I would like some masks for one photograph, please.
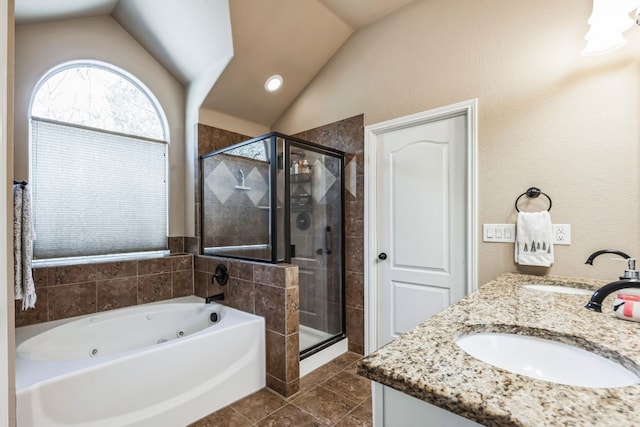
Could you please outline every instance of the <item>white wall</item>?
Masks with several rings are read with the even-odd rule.
[[[593,250],[616,247],[640,258],[640,153],[639,132],[640,28],[628,30],[629,43],[623,50],[601,57],[581,57],[592,2],[585,0],[543,0],[526,2],[509,0],[419,0],[353,35],[308,86],[271,129],[291,134],[364,112],[366,125],[470,99],[479,99],[479,223],[515,222],[514,200],[531,185],[539,187],[553,198],[552,221],[572,224],[572,246],[556,246],[556,261],[551,269],[523,269],[513,263],[513,244],[480,243],[479,251],[479,280],[481,284],[507,270],[615,280],[625,265],[601,256],[592,268],[583,263]]]
[[[96,17],[16,27],[15,92],[15,146],[14,165],[16,178],[28,180],[29,176],[29,128],[28,115],[31,97],[36,85],[42,76],[57,65],[71,60],[90,59],[110,63],[131,73],[150,89],[158,100],[166,115],[169,126],[169,236],[184,236],[185,173],[185,88],[170,74],[115,21],[109,16]]]

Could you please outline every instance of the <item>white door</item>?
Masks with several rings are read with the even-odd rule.
[[[377,274],[378,304],[377,347],[384,345],[464,296],[467,290],[467,248],[468,190],[467,115],[459,115],[395,129],[378,135],[376,141],[376,226]]]

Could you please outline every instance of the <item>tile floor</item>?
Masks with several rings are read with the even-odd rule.
[[[267,389],[263,389],[203,418],[189,427],[287,427],[335,426],[340,427],[368,427],[372,425],[371,397],[370,381],[356,374],[356,362],[361,358],[359,354],[348,352],[301,378],[299,392],[289,398],[285,398]]]

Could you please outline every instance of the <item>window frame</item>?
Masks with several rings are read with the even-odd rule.
[[[153,250],[138,252],[119,253],[96,255],[83,255],[72,257],[67,257],[43,259],[33,259],[33,266],[44,267],[49,266],[90,263],[95,262],[109,262],[162,256],[169,253],[168,242],[170,217],[169,188],[169,173],[170,133],[167,117],[159,101],[152,91],[140,80],[129,72],[113,64],[91,59],[79,59],[61,63],[44,73],[33,89],[29,103],[28,115],[29,127],[28,141],[29,153],[29,182],[33,181],[33,127],[31,123],[33,119],[56,122],[52,119],[33,115],[33,108],[36,97],[42,86],[51,78],[57,74],[71,69],[85,67],[100,69],[114,74],[128,81],[148,99],[154,110],[159,120],[163,136],[162,140],[146,136],[129,134],[109,129],[97,128],[76,123],[59,121],[58,122],[66,125],[118,135],[136,138],[166,144],[165,153],[165,181],[164,185],[165,193],[165,209],[166,213],[165,224],[167,240],[167,246],[165,250]]]

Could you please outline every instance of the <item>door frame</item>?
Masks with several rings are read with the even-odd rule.
[[[0,248],[0,278],[7,285],[5,290],[0,291],[0,342],[2,346],[0,352],[0,425],[15,426],[16,420],[15,359],[14,290],[13,251],[13,241],[12,212],[13,200],[9,182],[13,174],[13,92],[14,88],[13,75],[14,43],[15,32],[14,19],[14,0],[9,0],[0,6],[0,52],[0,121],[0,162],[4,164],[6,168],[0,179],[0,237],[3,244]]]
[[[364,273],[365,325],[365,354],[369,354],[377,348],[378,325],[378,286],[376,249],[377,235],[377,193],[376,184],[378,170],[377,147],[379,136],[391,131],[424,124],[460,115],[466,114],[467,133],[466,137],[467,159],[466,169],[467,175],[467,205],[469,209],[466,228],[468,238],[466,244],[467,270],[467,294],[477,289],[477,250],[478,244],[477,183],[477,98],[457,103],[374,124],[365,126],[365,157],[364,166],[365,176],[364,249],[365,269]]]

